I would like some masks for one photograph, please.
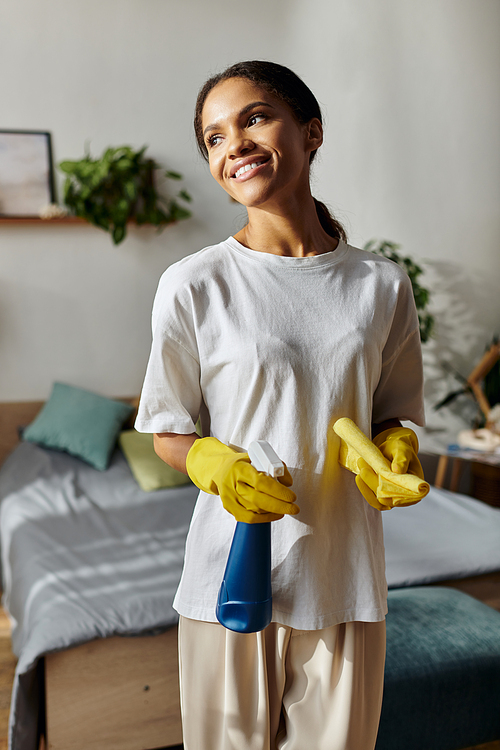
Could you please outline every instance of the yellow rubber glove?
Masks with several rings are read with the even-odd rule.
[[[424,476],[421,464],[418,458],[418,438],[411,428],[395,427],[385,430],[374,437],[372,441],[379,449],[390,464],[391,471],[396,474],[411,474],[423,480]],[[370,504],[387,502],[387,498],[381,498],[380,502],[376,495],[380,485],[380,478],[364,460],[359,474],[356,478],[356,483],[361,493]],[[403,504],[406,506],[415,504],[423,498],[419,497],[412,501],[408,500]],[[394,502],[380,506],[384,510],[394,507]]]
[[[256,470],[251,464],[247,453],[239,453],[212,437],[195,440],[187,455],[186,464],[188,475],[197,487],[210,494],[219,495],[225,509],[239,521],[249,523],[262,523],[281,519],[284,514],[296,515],[300,510],[295,503],[296,494],[290,489],[293,479],[285,466],[285,475],[277,480]]]
[[[423,471],[417,456],[418,442],[416,435],[410,428],[390,428],[376,436],[372,443],[349,418],[342,418],[335,423],[334,430],[341,438],[339,460],[341,464],[356,474],[356,483],[362,495],[371,506],[379,510],[386,510],[396,506],[414,505],[429,493],[429,485],[424,480]]]
[[[418,439],[414,431],[409,428],[401,427],[393,427],[382,432],[373,438],[372,442],[379,448],[382,453],[391,463],[391,471],[400,474],[411,473],[424,480],[424,475],[422,467],[417,455],[419,447]]]

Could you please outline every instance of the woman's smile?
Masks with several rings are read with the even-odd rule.
[[[259,172],[259,167],[265,166],[269,160],[268,158],[263,158],[259,160],[255,157],[249,157],[239,161],[232,165],[230,172],[231,172],[231,178],[240,181],[251,179],[256,174]]]

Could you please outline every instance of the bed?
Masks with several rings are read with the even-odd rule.
[[[150,492],[141,490],[121,449],[116,447],[106,471],[97,470],[77,457],[18,439],[18,428],[30,423],[43,404],[0,404],[1,459],[6,458],[0,471],[0,516],[3,592],[3,605],[10,615],[12,626],[12,646],[18,660],[12,696],[9,732],[10,747],[16,750],[35,750],[43,733],[48,747],[64,750],[81,747],[133,749],[175,746],[182,741],[178,693],[176,642],[177,615],[171,606],[181,571],[185,539],[198,489],[190,483]]]
[[[18,439],[17,428],[30,422],[42,404],[0,404],[0,460],[13,449],[0,470],[0,530],[4,606],[11,616],[13,649],[18,659],[11,709],[10,742],[11,750],[35,750],[43,733],[51,750],[77,750],[81,748],[133,750],[175,746],[181,742],[176,653],[176,614],[171,605],[181,570],[185,537],[198,490],[190,484],[147,492],[141,490],[121,449],[115,446],[107,470],[96,470],[79,458]],[[468,497],[433,488],[424,502],[412,507],[383,513],[389,588],[439,584],[455,585],[500,609],[500,510]]]

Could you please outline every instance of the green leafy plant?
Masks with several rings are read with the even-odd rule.
[[[93,159],[89,152],[79,161],[61,161],[59,169],[67,175],[64,186],[64,203],[74,214],[110,233],[115,244],[119,244],[125,239],[127,222],[134,221],[139,225],[150,224],[162,228],[171,223],[190,217],[192,213],[177,201],[189,202],[192,197],[183,189],[173,198],[167,199],[160,195],[156,189],[155,172],[161,168],[155,160],[145,156],[146,146],[137,151],[128,146],[107,149],[100,158]],[[183,179],[181,174],[171,171],[164,171],[165,177],[175,180]]]
[[[410,279],[418,315],[421,341],[425,344],[431,337],[434,329],[435,321],[434,317],[426,310],[430,298],[430,294],[429,290],[421,286],[418,280],[424,270],[412,260],[409,256],[405,256],[400,253],[401,245],[388,241],[384,241],[371,240],[365,244],[364,249],[387,258],[395,262],[406,271]]]

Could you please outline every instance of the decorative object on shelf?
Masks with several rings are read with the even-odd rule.
[[[480,410],[480,414],[475,427],[489,430],[500,434],[500,340],[495,336],[492,342],[478,363],[467,378],[451,368],[447,363],[443,363],[443,367],[449,371],[451,370],[457,379],[463,383],[463,387],[448,394],[433,409],[438,410],[453,403],[459,396],[468,395],[474,397]]]
[[[180,190],[174,199],[166,199],[158,192],[155,183],[155,172],[162,168],[155,160],[145,156],[147,145],[136,151],[128,145],[107,149],[100,158],[95,159],[88,153],[80,161],[62,161],[58,167],[67,175],[64,186],[64,202],[71,212],[110,233],[115,244],[119,244],[125,239],[127,222],[133,220],[139,225],[150,224],[162,228],[171,223],[191,217],[191,212],[177,201],[189,202],[192,197],[184,190]],[[175,180],[183,179],[178,172],[164,171],[165,177]]]
[[[63,218],[68,215],[68,210],[64,207],[54,203],[52,203],[42,207],[39,211],[39,217],[43,220],[50,220]]]
[[[12,217],[19,218],[38,217],[41,207],[55,203],[55,194],[52,157],[51,136],[49,132],[41,131],[9,130],[0,130],[0,217]]]
[[[434,329],[435,319],[426,309],[430,299],[430,294],[429,290],[421,286],[418,280],[419,276],[423,273],[423,269],[419,266],[408,256],[404,256],[399,252],[401,247],[399,244],[385,240],[371,240],[365,244],[364,249],[387,258],[398,264],[408,275],[410,279],[418,315],[421,341],[425,344],[431,337]]]

